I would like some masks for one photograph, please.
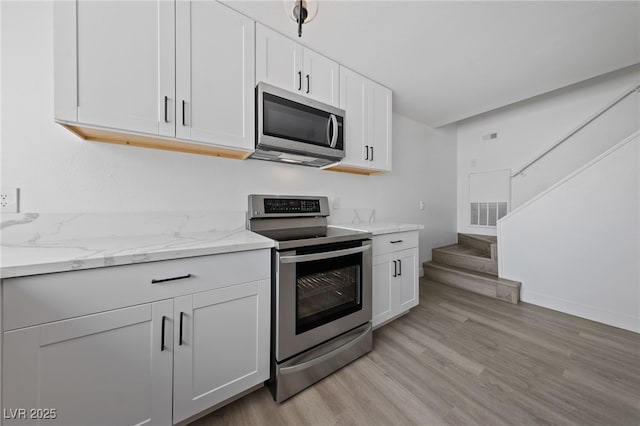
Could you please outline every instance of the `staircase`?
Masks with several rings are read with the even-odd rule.
[[[517,304],[520,298],[520,282],[498,278],[497,237],[489,236],[458,233],[458,244],[432,249],[432,261],[424,263],[424,275],[428,279],[476,293]]]

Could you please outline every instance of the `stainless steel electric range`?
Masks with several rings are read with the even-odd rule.
[[[272,254],[272,298],[271,377],[268,384],[276,401],[281,402],[366,353],[372,349],[372,270],[371,233],[326,226],[329,210],[327,197],[250,195],[248,203],[248,229],[276,241]]]

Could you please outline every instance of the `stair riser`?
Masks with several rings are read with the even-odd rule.
[[[494,275],[498,275],[498,267],[497,262],[490,259],[483,259],[473,256],[466,256],[434,249],[432,252],[433,261],[439,263],[447,265],[451,265],[463,268],[490,274]]]
[[[497,251],[496,244],[466,235],[464,234],[458,233],[458,243],[466,246],[475,248],[482,251],[486,256],[490,256],[493,260],[497,260]]]
[[[424,273],[426,278],[437,282],[466,290],[475,293],[517,304],[519,300],[519,289],[502,284],[488,281],[482,278],[471,277],[457,272],[444,270],[424,264]]]
[[[491,297],[496,297],[496,288],[495,284],[490,284],[480,280],[476,280],[459,274],[455,272],[442,270],[425,265],[424,271],[426,278],[445,284],[460,288],[479,294]]]

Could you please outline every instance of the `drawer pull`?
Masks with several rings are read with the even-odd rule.
[[[178,280],[185,279],[192,277],[192,274],[187,274],[182,276],[178,276],[169,278],[159,279],[152,279],[151,282],[153,284],[161,283],[165,282]]]
[[[399,240],[390,241],[391,244],[401,243],[404,241],[401,239]]]

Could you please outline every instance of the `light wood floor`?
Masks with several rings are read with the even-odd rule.
[[[640,425],[640,335],[524,303],[513,305],[422,279],[420,303],[409,314],[375,331],[373,351],[282,404],[275,403],[265,387],[197,421],[192,425],[456,425],[473,424],[497,426],[527,424]]]

